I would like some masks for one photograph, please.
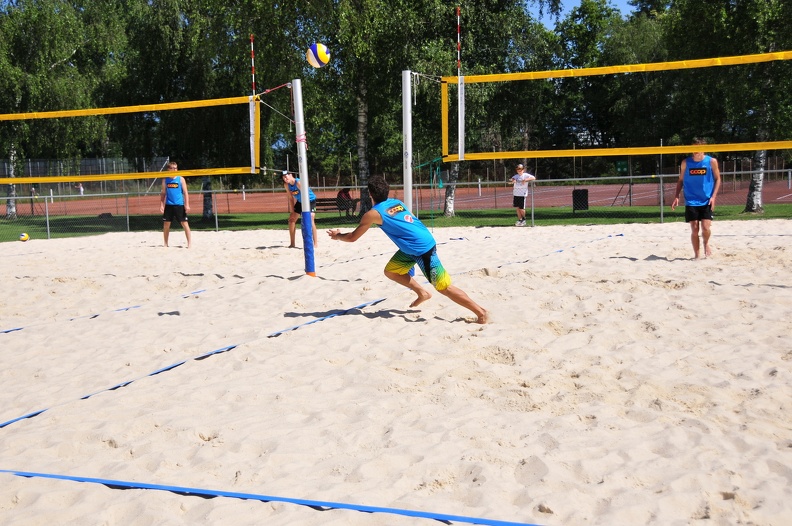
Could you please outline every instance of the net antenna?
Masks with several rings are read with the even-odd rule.
[[[252,90],[252,93],[255,97],[256,93],[255,69],[254,39],[254,35],[250,33],[250,42],[251,64]]]

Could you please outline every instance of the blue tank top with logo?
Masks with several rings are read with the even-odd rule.
[[[708,204],[714,189],[714,177],[711,166],[711,157],[706,155],[700,162],[695,162],[691,156],[686,159],[686,173],[684,174],[683,183],[685,202],[687,206],[704,206]]]
[[[295,178],[295,184],[288,184],[289,191],[294,197],[297,202],[303,203],[301,198],[300,183],[300,178]],[[315,201],[317,198],[309,186],[308,193],[309,191],[309,201]]]
[[[166,205],[184,205],[184,198],[182,188],[182,179],[180,175],[172,178],[166,178],[165,182],[166,190]]]
[[[432,235],[419,219],[411,214],[404,203],[397,199],[389,199],[372,206],[382,217],[382,230],[397,246],[401,251],[414,256],[423,255],[434,247],[436,243]]]

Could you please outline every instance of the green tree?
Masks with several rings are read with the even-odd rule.
[[[789,79],[792,69],[788,61],[783,62],[685,71],[678,74],[675,110],[682,115],[695,115],[696,119],[687,119],[687,125],[681,128],[680,135],[687,140],[697,135],[710,137],[720,142],[763,141],[772,138],[779,140],[789,138],[792,109],[792,93]],[[782,0],[747,0],[738,2],[712,3],[701,0],[677,0],[670,13],[667,31],[669,42],[674,42],[674,59],[711,57],[760,53],[789,49],[792,39],[786,29],[787,22],[792,14],[790,3]],[[749,190],[746,206],[746,212],[762,212],[761,192],[767,151],[752,152],[755,170]]]
[[[109,0],[70,2],[62,0],[21,0],[4,3],[0,8],[0,113],[37,112],[92,107],[101,90],[119,76],[119,65],[112,54],[123,46],[123,31],[119,31],[116,3]],[[0,144],[11,161],[13,174],[21,170],[19,162],[23,157],[77,158],[105,153],[109,147],[107,121],[99,116],[36,121],[11,121],[0,126]],[[12,196],[16,191],[12,184],[8,191]]]

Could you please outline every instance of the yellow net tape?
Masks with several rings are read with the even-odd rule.
[[[135,173],[80,175],[42,176],[27,176],[8,178],[0,178],[0,184],[28,184],[51,183],[91,182],[113,180],[153,179],[167,176],[167,172],[133,172]],[[179,170],[178,175],[187,177],[196,176],[211,176],[235,174],[249,174],[251,170],[249,166],[241,167],[209,169]]]
[[[572,77],[579,77],[625,73],[653,72],[710,67],[740,65],[792,59],[792,50],[778,52],[681,61],[609,66],[589,68],[464,76],[464,84]],[[661,147],[606,148],[495,152],[472,153],[466,150],[463,160],[484,160],[529,158],[610,156],[688,153],[693,151],[692,146],[669,146]],[[448,111],[448,84],[458,84],[460,78],[456,76],[441,77],[441,150],[444,163],[460,161],[459,154],[449,154]],[[711,152],[744,151],[771,149],[787,149],[792,147],[792,140],[771,142],[740,143],[730,144],[710,144],[705,147]]]
[[[251,131],[252,155],[255,165],[258,165],[260,153],[258,135],[260,120],[259,97],[240,96],[236,97],[167,103],[114,107],[7,114],[0,114],[0,121],[42,119],[150,112],[242,104],[255,102],[251,117]],[[0,184],[8,184],[85,182],[109,180],[154,179],[162,176],[162,172],[134,172],[136,173],[54,176],[0,178]],[[254,173],[257,166],[209,169],[179,170],[179,176],[207,176]]]
[[[691,154],[697,147],[699,152],[702,148],[709,152],[724,152],[787,149],[792,148],[792,141],[771,141],[765,142],[710,144],[695,146],[688,145],[621,148],[562,149],[556,150],[515,151],[499,152],[465,153],[465,160],[490,160],[528,158],[622,156],[632,155],[675,154]],[[458,154],[444,156],[443,162],[454,162],[459,160]]]
[[[58,118],[131,113],[184,109],[239,104],[249,102],[249,96],[238,97],[169,103],[116,107],[96,108],[41,112],[6,114],[0,114],[0,121]]]
[[[526,80],[533,80],[553,78],[594,76],[623,73],[630,73],[677,70],[721,66],[739,65],[792,59],[792,50],[769,53],[680,61],[610,66],[588,68],[511,73],[475,75],[464,76],[465,84],[475,83]],[[440,79],[445,82],[457,85],[459,77],[455,76],[447,76]]]

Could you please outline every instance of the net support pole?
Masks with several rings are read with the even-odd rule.
[[[465,115],[464,100],[465,96],[464,89],[464,79],[461,68],[461,9],[458,5],[456,9],[457,17],[457,54],[458,102],[458,160],[462,162],[465,158]]]
[[[307,147],[304,120],[302,91],[300,79],[293,79],[292,85],[294,104],[296,139],[298,158],[298,169],[300,177],[300,194],[303,202],[301,220],[301,229],[304,247],[305,271],[308,275],[315,276],[314,246],[312,227],[312,212],[308,203],[309,189],[309,180],[307,162]]]
[[[249,96],[249,130],[250,152],[250,160],[251,164],[250,169],[250,173],[253,174],[257,173],[260,165],[260,153],[258,141],[258,131],[260,124],[260,110],[257,96]]]
[[[411,71],[407,70],[402,70],[402,77],[403,133],[403,174],[404,196],[404,202],[408,210],[414,214],[413,206],[412,171],[412,108]]]
[[[465,160],[465,103],[464,77],[460,76],[458,79],[458,160],[461,161]]]

